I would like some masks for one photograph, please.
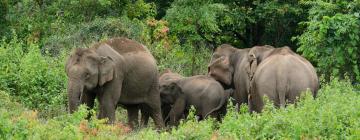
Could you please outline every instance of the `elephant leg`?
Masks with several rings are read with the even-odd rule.
[[[149,96],[148,99],[144,105],[149,108],[149,110],[148,112],[151,117],[154,121],[154,122],[157,127],[157,128],[161,129],[165,127],[162,116],[161,107],[161,102],[159,93],[158,88],[158,87],[151,89],[151,93],[148,94],[152,96]]]
[[[148,106],[150,108],[148,114],[149,112],[150,117],[154,120],[155,125],[160,129],[164,127],[164,124],[161,112],[160,105],[158,105],[155,103],[151,104],[153,103],[149,103]]]
[[[237,110],[239,113],[240,107],[241,105],[249,103],[248,102],[248,97],[247,90],[246,92],[243,88],[242,90],[234,90],[238,93],[234,93],[239,95],[239,96],[237,100],[237,105],[238,105]],[[236,104],[236,103],[234,104],[235,106]]]
[[[277,92],[279,99],[279,107],[285,107],[286,103],[286,90],[283,88],[278,88],[277,90],[278,94]]]
[[[133,129],[136,127],[138,127],[138,113],[139,109],[138,106],[132,105],[128,106],[126,106],[126,107],[128,114],[128,122],[129,126]]]
[[[100,107],[99,107],[100,109],[98,117],[99,119],[108,118],[108,123],[112,124],[113,123],[115,122],[115,115],[116,105],[115,105],[111,103],[100,103]]]
[[[181,118],[186,119],[187,119],[189,112],[189,110],[187,109],[185,109]]]
[[[115,96],[105,92],[106,93],[99,93],[97,94],[99,102],[99,108],[100,110],[98,116],[99,119],[108,118],[108,123],[112,124],[113,123],[115,122],[115,113],[116,107],[119,97]],[[118,96],[120,96],[119,94]]]
[[[141,111],[141,126],[143,127],[147,127],[148,122],[150,115],[148,111],[145,111],[150,109],[147,108],[143,105],[142,104]]]
[[[167,125],[169,121],[168,117],[169,115],[170,109],[171,111],[171,106],[169,105],[162,105],[161,107],[162,113],[162,117],[164,120],[164,124]]]
[[[286,105],[286,101],[285,96],[279,95],[280,102],[279,107],[284,108]]]
[[[227,111],[227,101],[219,110],[218,117],[217,119],[220,123],[225,115],[226,115]]]
[[[183,99],[177,99],[172,109],[171,110],[169,116],[170,114],[170,125],[178,125],[178,122],[181,118],[185,110],[185,105],[186,107],[185,100]]]

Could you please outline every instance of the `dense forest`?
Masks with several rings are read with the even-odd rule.
[[[0,0],[0,139],[197,139],[360,139],[360,36],[360,1],[355,0],[213,0]],[[239,112],[235,112],[233,104],[228,105],[228,112],[221,123],[211,119],[197,122],[192,112],[178,127],[170,128],[166,131],[155,131],[151,122],[149,127],[133,130],[126,126],[126,112],[120,107],[117,111],[117,122],[113,125],[106,125],[103,120],[96,119],[95,115],[89,120],[85,119],[89,111],[83,107],[73,114],[68,114],[67,79],[65,71],[65,62],[72,49],[88,47],[96,42],[119,36],[135,40],[145,45],[155,58],[160,72],[168,68],[185,76],[189,76],[207,73],[207,67],[212,53],[220,44],[230,44],[238,48],[248,48],[259,45],[271,45],[275,47],[289,46],[293,51],[301,55],[314,65],[321,82],[318,98],[314,99],[307,95],[300,99],[298,104],[278,109],[268,103],[261,114],[249,114],[247,105],[241,106]],[[97,112],[95,108],[89,112]]]

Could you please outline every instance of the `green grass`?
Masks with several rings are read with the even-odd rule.
[[[221,124],[210,119],[199,122],[195,121],[194,115],[190,114],[187,120],[183,121],[178,128],[173,128],[167,131],[162,131],[158,132],[151,127],[131,131],[123,124],[124,120],[120,120],[114,125],[109,125],[103,124],[104,120],[91,119],[90,121],[84,120],[86,116],[87,110],[82,106],[78,112],[71,115],[65,114],[50,118],[39,117],[36,111],[27,109],[19,103],[13,101],[8,92],[0,91],[0,110],[2,113],[0,116],[0,138],[3,139],[100,139],[212,139],[210,138],[219,139],[360,139],[360,94],[353,88],[349,82],[334,79],[329,84],[323,84],[318,96],[315,100],[310,96],[303,96],[300,102],[295,106],[291,105],[286,108],[276,109],[268,103],[263,113],[259,114],[249,114],[246,106],[242,106],[240,113],[234,112],[234,108],[229,105],[228,112]],[[125,115],[123,112],[117,115]]]

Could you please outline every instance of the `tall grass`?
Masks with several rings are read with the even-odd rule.
[[[47,119],[42,119],[38,117],[37,111],[30,110],[13,101],[7,92],[1,91],[0,96],[1,103],[0,110],[3,113],[0,116],[0,138],[13,139],[119,139],[360,139],[360,94],[346,81],[341,81],[334,79],[329,84],[324,84],[322,88],[319,92],[319,97],[315,99],[308,95],[302,97],[300,101],[296,106],[290,105],[286,108],[278,109],[274,108],[271,104],[267,104],[263,113],[259,114],[249,114],[246,106],[243,106],[240,113],[234,111],[233,107],[228,108],[228,113],[220,124],[212,119],[208,119],[200,122],[196,121],[194,115],[189,115],[188,119],[183,121],[179,127],[168,130],[159,132],[150,127],[132,131],[125,125],[118,122],[113,125],[106,125],[103,120],[97,120],[94,115],[90,121],[85,120],[87,111],[83,106],[73,115],[66,114]]]

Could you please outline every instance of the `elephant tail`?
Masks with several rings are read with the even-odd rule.
[[[230,90],[225,90],[224,93],[225,94],[221,100],[219,105],[215,108],[208,112],[204,117],[205,118],[206,118],[212,113],[215,111],[219,110],[220,109],[224,106],[228,99],[229,99],[230,95],[233,91],[232,89],[228,89]]]

